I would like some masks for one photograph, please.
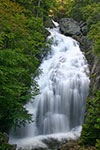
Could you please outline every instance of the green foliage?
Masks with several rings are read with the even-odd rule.
[[[12,2],[9,0],[1,0],[0,3],[0,130],[3,131],[9,131],[9,130],[12,126],[16,128],[17,126],[24,125],[27,121],[31,122],[31,114],[29,114],[25,107],[25,105],[30,99],[30,98],[38,93],[38,87],[36,83],[33,79],[38,73],[37,69],[40,63],[42,56],[43,49],[40,48],[43,47],[47,47],[45,43],[45,30],[42,19],[40,18],[36,18],[31,15],[32,13],[30,7],[27,6],[27,9],[18,4],[19,3]],[[34,90],[31,94],[31,86],[32,86]],[[22,3],[27,1],[18,1]],[[31,12],[29,16],[28,12]]]
[[[67,8],[66,15],[69,17],[71,17],[78,21],[85,21],[87,24],[87,33],[88,37],[92,42],[93,43],[95,52],[97,52],[99,56],[100,54],[100,18],[99,20],[100,16],[100,2],[97,0],[81,0],[83,1],[77,0],[73,0],[69,2]]]
[[[88,21],[87,22],[88,30],[90,30],[91,26],[91,25],[95,24],[99,22],[100,12],[100,2],[97,3],[93,2],[95,3],[91,3],[87,5],[84,7],[83,8],[81,11],[82,11],[83,16],[84,20]]]
[[[27,11],[26,12],[27,15],[32,15],[30,16],[34,15],[34,17],[39,17],[43,19],[44,20],[46,20],[50,12],[50,9],[55,5],[56,1],[52,0],[11,0],[13,3],[15,1],[21,5],[25,7],[26,10],[29,10]]]
[[[98,5],[99,1],[95,0],[70,0],[67,7],[66,11],[66,15],[69,17],[71,17],[78,21],[85,20],[83,21],[87,21],[88,17],[92,17],[91,16],[93,17],[94,14],[96,18],[98,15],[96,13],[97,10],[99,12],[98,8],[99,10],[99,3]],[[96,19],[95,17],[94,19]]]
[[[97,139],[100,139],[100,90],[97,91],[99,92],[95,93],[97,94],[93,96],[96,98],[90,99],[87,100],[87,104],[88,114],[89,112],[87,119],[86,117],[85,124],[83,125],[82,136],[82,140],[83,144],[88,145],[92,145],[94,146],[96,142]]]
[[[69,5],[71,1],[65,0],[55,0],[55,4],[51,11],[51,16],[53,16],[59,19],[67,16],[65,15],[67,14],[65,14],[68,7],[69,9]]]
[[[100,139],[97,139],[96,144],[96,146],[97,150],[100,150]]]
[[[16,146],[8,144],[8,139],[9,139],[7,134],[6,133],[2,134],[0,131],[0,150],[15,150],[16,148]]]
[[[83,19],[83,15],[81,9],[82,11],[82,7],[83,9],[87,4],[89,0],[81,0],[83,1],[77,0],[78,1],[74,0],[71,0],[68,4],[68,8],[66,12],[66,15],[69,17],[71,17],[76,20],[79,21]]]
[[[94,45],[94,49],[96,53],[97,52],[99,56],[100,54],[100,35],[99,37],[100,33],[100,21],[95,24],[91,25],[88,35],[88,38],[90,38]]]

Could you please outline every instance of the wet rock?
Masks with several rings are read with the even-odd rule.
[[[81,36],[73,35],[72,38],[73,38],[77,41],[78,41],[80,47],[82,52],[83,52],[88,62],[88,64],[90,72],[91,72],[93,65],[94,65],[95,57],[96,54],[94,52],[93,47],[90,40],[85,36]]]
[[[71,18],[64,18],[60,19],[60,20],[59,24],[61,32],[66,35],[70,36],[75,35],[80,35],[81,34],[80,27],[78,23],[79,22],[77,22]]]
[[[37,146],[39,147],[30,147],[18,148],[18,150],[49,150],[49,149],[45,147],[41,147]]]
[[[60,141],[58,139],[50,138],[48,139],[44,139],[43,142],[44,143],[47,145],[48,149],[49,150],[60,150],[61,145],[62,145],[68,141],[65,139],[64,139]]]
[[[100,59],[98,55],[97,57],[97,55],[94,51],[91,41],[89,39],[88,40],[86,36],[80,36],[82,37],[74,35],[73,38],[79,42],[80,44],[81,51],[83,52],[87,60],[90,72],[90,83],[89,96],[91,95],[92,91],[97,92],[100,87]]]
[[[100,62],[98,56],[95,55],[93,62],[93,63],[90,76],[91,81],[90,84],[90,93],[92,91],[97,92],[100,87]]]
[[[51,137],[47,138],[46,138],[39,140],[41,141],[41,145],[40,143],[36,144],[36,142],[34,145],[34,142],[32,146],[32,144],[28,145],[23,145],[25,146],[18,147],[18,150],[60,150],[60,147],[64,144],[68,142],[68,140],[66,139],[59,140]]]

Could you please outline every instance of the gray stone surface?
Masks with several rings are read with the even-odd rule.
[[[43,139],[40,141],[44,144],[42,145],[40,145],[34,146],[34,144],[29,146],[30,145],[27,145],[23,147],[19,147],[18,150],[59,150],[62,145],[68,142],[68,140],[66,139],[59,140],[51,137],[52,138]]]
[[[60,19],[60,20],[59,24],[61,32],[66,35],[70,36],[75,35],[80,35],[81,34],[80,27],[78,23],[79,22],[77,22],[71,18],[64,18]]]

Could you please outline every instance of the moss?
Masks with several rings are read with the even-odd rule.
[[[90,77],[90,78],[94,78],[95,76],[95,74],[91,74]]]
[[[97,141],[96,146],[97,150],[100,150],[100,139],[97,139],[96,143]]]

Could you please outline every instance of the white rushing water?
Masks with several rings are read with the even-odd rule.
[[[78,43],[73,39],[69,37],[67,37],[63,35],[59,32],[59,28],[57,27],[58,28],[48,29],[51,34],[48,38],[49,38],[53,37],[53,41],[54,41],[51,47],[52,49],[50,53],[48,55],[43,61],[40,67],[42,71],[42,73],[37,80],[38,83],[40,88],[40,93],[33,101],[33,103],[30,103],[26,106],[30,113],[34,114],[33,115],[34,122],[31,124],[29,124],[25,127],[23,127],[17,130],[16,135],[17,136],[11,137],[10,143],[16,143],[19,145],[27,145],[31,143],[36,145],[36,140],[43,138],[45,134],[46,135],[45,137],[51,136],[56,138],[65,137],[68,139],[73,139],[77,138],[80,134],[80,128],[83,122],[84,117],[85,101],[88,93],[89,81],[89,76],[88,78],[89,72],[87,62],[83,54],[80,50]],[[38,145],[39,145],[44,143],[39,142]],[[38,135],[43,135],[41,136]]]

